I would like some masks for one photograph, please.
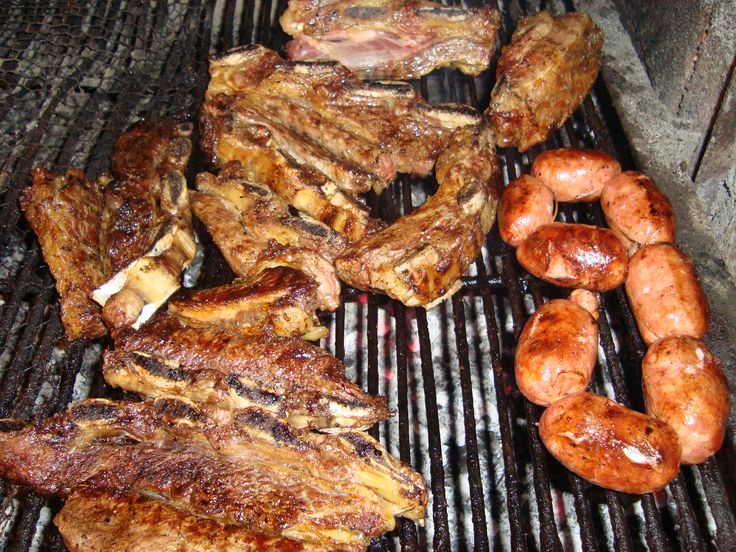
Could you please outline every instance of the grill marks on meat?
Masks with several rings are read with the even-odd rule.
[[[103,371],[106,379],[111,385],[152,397],[165,396],[186,397],[200,404],[219,419],[246,408],[257,406],[284,417],[293,426],[299,428],[365,428],[386,419],[389,412],[384,398],[370,396],[345,377],[342,363],[324,350],[297,338],[276,336],[267,333],[241,334],[213,326],[193,326],[173,316],[160,316],[136,332],[128,330],[122,333],[116,342],[116,350],[106,352]]]
[[[287,9],[279,20],[283,30],[295,38],[285,46],[290,60],[336,60],[363,78],[384,78],[407,79],[418,78],[440,67],[450,66],[475,76],[488,67],[495,45],[496,34],[500,24],[498,11],[488,6],[467,9],[459,6],[446,7],[436,2],[395,0],[352,0],[348,1],[326,0],[290,0]]]
[[[281,266],[266,269],[252,277],[237,280],[233,283],[215,288],[181,293],[169,302],[169,312],[181,317],[201,323],[220,325],[246,333],[269,331],[282,336],[293,336],[311,340],[327,337],[329,330],[321,325],[316,315],[318,306],[317,283],[299,270]]]
[[[545,10],[536,15],[521,18],[512,36],[511,43],[503,49],[497,65],[497,78],[485,116],[491,123],[496,133],[498,145],[502,147],[514,146],[523,151],[547,139],[573,112],[592,88],[601,66],[603,42],[603,34],[587,13],[567,13],[554,17]]]
[[[44,258],[55,280],[60,299],[62,321],[67,337],[72,340],[82,337],[95,338],[104,335],[107,331],[102,321],[100,308],[91,298],[92,291],[104,282],[105,276],[99,241],[99,222],[102,209],[102,194],[97,184],[89,181],[81,170],[71,169],[63,176],[39,167],[34,169],[32,186],[23,191],[20,198],[20,205],[38,238]]]
[[[419,520],[425,513],[427,495],[421,476],[388,455],[381,445],[366,435],[356,434],[363,446],[375,451],[373,455],[360,454],[350,437],[338,435],[295,434],[277,418],[257,409],[241,414],[228,425],[215,424],[189,403],[171,399],[140,403],[115,403],[101,399],[74,404],[66,413],[18,430],[0,433],[0,472],[4,478],[29,486],[44,494],[55,493],[64,497],[112,494],[122,497],[152,497],[180,511],[259,532],[354,550],[365,549],[370,539],[394,528],[396,514]]]
[[[160,502],[143,498],[122,498],[115,496],[101,495],[92,497],[76,496],[68,500],[53,520],[62,535],[66,546],[72,552],[148,552],[152,550],[187,552],[204,552],[234,550],[245,552],[327,552],[331,549],[325,545],[306,543],[280,537],[273,537],[232,525],[227,525],[211,520],[188,514]]]
[[[379,192],[394,178],[397,171],[427,174],[455,128],[475,124],[479,121],[475,111],[464,106],[446,106],[435,108],[425,103],[408,84],[363,83],[338,63],[285,62],[274,52],[257,44],[233,50],[218,58],[212,59],[210,65],[211,78],[200,116],[203,129],[201,145],[213,164],[221,165],[236,158],[245,164],[252,159],[244,159],[238,150],[255,141],[265,148],[275,150],[292,165],[321,174],[326,181],[350,193],[372,190]]]
[[[383,292],[409,306],[421,305],[430,308],[454,293],[461,287],[460,277],[479,254],[486,235],[493,224],[501,180],[500,167],[487,129],[475,128],[457,130],[452,142],[439,158],[435,170],[440,189],[415,211],[402,217],[389,227],[363,239],[337,258],[336,265],[340,278],[351,286]]]
[[[108,326],[116,330],[126,326],[139,327],[180,287],[180,272],[193,261],[196,248],[191,222],[191,214],[184,171],[191,151],[190,135],[193,129],[191,123],[177,123],[173,121],[150,122],[144,121],[133,126],[115,142],[112,157],[112,164],[115,181],[105,178],[104,205],[101,220],[101,244],[108,274],[113,276],[93,293],[93,299],[103,306],[103,317]]]

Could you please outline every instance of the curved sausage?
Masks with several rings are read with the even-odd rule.
[[[719,450],[723,442],[730,408],[728,385],[718,360],[701,340],[687,336],[665,338],[656,342],[649,348],[642,362],[642,383],[648,413],[669,424],[678,435],[682,448],[682,463],[699,464]]]
[[[539,405],[546,406],[571,393],[585,390],[589,382],[597,360],[598,326],[594,319],[584,308],[569,300],[557,299],[548,302],[538,309],[526,323],[520,337],[516,352],[515,367],[516,382],[520,390],[529,401]]]
[[[550,453],[571,471],[591,482],[608,489],[637,494],[655,491],[667,485],[678,473],[681,449],[676,433],[669,425],[655,418],[629,409],[604,397],[586,392],[580,392],[563,398],[553,404],[544,412],[539,421],[540,436]]]
[[[535,158],[532,164],[532,175],[539,179],[542,183],[552,190],[557,201],[564,202],[581,202],[597,200],[600,196],[605,183],[611,178],[621,172],[620,164],[611,156],[601,151],[585,149],[562,148],[544,152]]]
[[[562,287],[587,289],[593,291],[608,291],[622,284],[625,280],[628,258],[626,248],[611,230],[582,224],[554,223],[539,228],[517,248],[516,255],[519,262],[528,272],[541,279]]]
[[[697,279],[692,263],[687,256],[672,245],[664,244],[654,244],[640,249],[630,260],[625,287],[640,332],[647,345],[667,336],[686,335],[702,338],[708,330],[708,306],[706,296]]]
[[[626,245],[631,256],[642,246],[657,243],[673,243],[675,239],[675,220],[672,206],[667,198],[649,177],[634,171],[627,171],[612,178],[605,184],[601,196],[601,205],[608,225]]]
[[[529,175],[523,175],[508,184],[504,189],[500,200],[498,212],[498,228],[501,239],[513,247],[517,247],[522,242],[539,227],[553,222],[555,217],[555,202],[553,193],[537,179]]]

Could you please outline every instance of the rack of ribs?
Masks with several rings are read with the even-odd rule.
[[[503,48],[497,67],[496,83],[492,92],[490,104],[484,115],[492,124],[500,147],[515,146],[522,152],[545,140],[571,115],[591,89],[597,77],[602,62],[603,34],[587,13],[567,13],[554,17],[546,10],[536,15],[525,17],[519,21],[509,44]]]
[[[0,432],[0,474],[4,479],[30,487],[43,494],[57,494],[65,498],[114,495],[121,498],[152,498],[183,513],[270,535],[349,550],[364,550],[370,539],[394,528],[396,515],[416,520],[424,517],[427,499],[426,489],[421,476],[390,455],[377,441],[359,432],[334,435],[308,433],[298,434],[277,417],[257,408],[241,412],[226,424],[216,424],[189,402],[169,398],[139,403],[114,402],[98,399],[75,403],[63,414],[20,428],[6,420]]]
[[[500,167],[493,143],[492,133],[485,127],[457,130],[452,141],[437,161],[435,172],[439,186],[438,191],[416,210],[398,219],[395,223],[349,247],[336,261],[337,272],[342,280],[353,287],[383,292],[409,306],[421,305],[430,309],[461,288],[461,276],[476,258],[495,219],[496,206],[502,181]]]
[[[222,327],[192,323],[170,315],[160,314],[138,331],[126,330],[117,337],[115,351],[106,351],[103,368],[105,379],[110,385],[151,397],[185,397],[202,405],[216,419],[226,419],[236,412],[256,406],[284,417],[293,427],[327,429],[366,428],[387,418],[389,414],[385,398],[371,396],[344,376],[344,365],[328,352],[299,338],[279,336],[264,332],[245,334]]]
[[[220,166],[232,160],[238,160],[245,165],[259,160],[241,152],[253,148],[253,143],[275,152],[302,171],[316,173],[333,186],[351,195],[373,189],[378,193],[395,178],[397,171],[425,175],[430,172],[437,157],[456,128],[478,124],[479,116],[471,107],[452,104],[433,106],[427,104],[407,83],[363,82],[344,67],[334,62],[286,62],[275,52],[259,45],[249,45],[232,50],[210,61],[210,81],[200,115],[201,138],[200,145],[213,165]]]
[[[104,203],[101,219],[100,238],[103,262],[110,279],[95,290],[92,296],[103,308],[103,317],[108,326],[117,329],[128,326],[139,327],[180,287],[180,272],[193,261],[196,248],[192,227],[186,180],[184,174],[191,150],[192,124],[169,121],[152,122],[144,121],[133,126],[116,141],[112,155],[113,179],[108,176],[100,179],[104,186]]]
[[[444,6],[440,3],[425,1],[387,0],[289,0],[288,7],[280,19],[283,30],[295,38],[285,46],[290,60],[336,60],[362,78],[403,80],[418,78],[437,68],[448,66],[474,76],[487,69],[495,47],[496,34],[500,24],[500,17],[497,10],[489,6],[466,8],[459,6]]]

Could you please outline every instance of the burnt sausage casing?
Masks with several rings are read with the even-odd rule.
[[[627,295],[641,334],[647,345],[667,336],[686,335],[702,338],[708,330],[708,306],[706,296],[697,279],[692,263],[687,256],[672,245],[664,244],[653,244],[640,249],[630,260],[628,273],[625,286]]]
[[[668,423],[678,435],[682,448],[681,462],[687,464],[699,464],[719,450],[723,442],[730,408],[728,385],[718,360],[701,340],[687,336],[665,338],[653,344],[646,353],[642,363],[642,383],[648,413]]]
[[[672,206],[667,198],[649,177],[634,171],[627,171],[612,178],[605,184],[601,196],[601,205],[608,225],[626,245],[631,256],[641,247],[656,243],[673,243],[675,238],[675,221]]]
[[[586,391],[566,396],[552,404],[542,415],[539,422],[540,435],[549,452],[568,469],[587,480],[608,489],[637,494],[650,492],[663,488],[678,474],[681,449],[676,433],[669,425],[653,417],[634,411],[604,397]]]
[[[504,189],[500,200],[498,212],[498,226],[501,239],[512,247],[516,247],[539,227],[553,222],[555,217],[555,201],[553,193],[537,179],[529,175],[523,175],[508,184]]]
[[[520,337],[515,360],[515,370],[516,382],[520,390],[529,401],[542,406],[546,406],[569,394],[585,390],[589,382],[597,360],[598,326],[589,312],[573,301],[562,299],[557,299],[548,302],[538,309],[526,323]]]
[[[565,148],[546,151],[537,156],[532,163],[532,175],[537,178],[552,191],[557,201],[562,202],[584,202],[596,200],[600,198],[603,187],[608,180],[621,172],[621,167],[617,160],[602,151],[585,149]]]
[[[543,280],[562,287],[573,288],[581,288],[593,291],[608,291],[622,284],[626,276],[628,257],[626,249],[622,243],[611,230],[583,224],[554,223],[539,228],[517,248],[516,254],[519,262],[529,273]]]

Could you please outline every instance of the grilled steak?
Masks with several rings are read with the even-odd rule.
[[[102,194],[97,184],[89,181],[81,170],[71,169],[64,175],[59,175],[39,167],[33,170],[33,185],[21,193],[20,205],[39,240],[44,258],[55,280],[60,299],[62,321],[67,337],[72,340],[82,337],[95,338],[104,335],[107,331],[102,321],[100,308],[91,298],[92,291],[105,281],[105,276],[99,241],[99,223],[102,207]]]
[[[257,406],[285,417],[293,427],[327,428],[365,428],[387,418],[389,412],[384,398],[370,396],[345,377],[342,363],[324,350],[298,338],[277,336],[266,333],[242,334],[211,325],[193,326],[173,316],[160,315],[138,331],[125,330],[116,341],[116,350],[106,352],[103,370],[106,379],[111,385],[152,397],[163,396],[186,397],[199,403],[218,419],[252,406]]]
[[[186,552],[238,551],[243,552],[328,552],[331,548],[326,545],[306,543],[281,537],[273,537],[232,525],[225,525],[212,520],[185,513],[163,503],[143,498],[123,498],[107,495],[91,497],[75,496],[68,501],[54,519],[68,549],[72,552],[148,552],[152,550]]]
[[[602,63],[603,34],[586,13],[567,13],[554,17],[545,10],[536,15],[522,18],[517,25],[509,45],[504,48],[497,64],[497,79],[492,93],[490,105],[485,114],[496,132],[497,144],[502,147],[514,146],[523,151],[548,138],[574,111],[593,86]]]
[[[443,6],[439,3],[427,1],[385,0],[290,0],[287,9],[279,20],[283,30],[295,38],[285,46],[290,60],[336,60],[363,78],[414,79],[426,74],[439,67],[450,66],[475,76],[488,67],[495,45],[496,34],[501,20],[497,10],[489,6],[468,9],[460,6]]]
[[[352,246],[335,261],[338,274],[343,281],[354,287],[383,292],[409,306],[421,305],[430,308],[454,293],[461,287],[461,276],[478,255],[495,218],[495,212],[501,181],[500,167],[492,145],[492,138],[485,128],[458,129],[451,143],[438,159],[435,171],[439,187],[438,191],[419,208],[397,220],[394,224],[365,238]]]
[[[115,180],[107,183],[104,193],[104,207],[101,220],[101,243],[107,271],[113,276],[93,293],[93,298],[103,306],[103,318],[109,326],[116,329],[127,326],[140,327],[180,285],[180,273],[193,259],[196,248],[192,229],[186,182],[183,172],[191,151],[192,124],[167,121],[153,123],[144,121],[134,126],[116,141],[112,156],[112,164]]]
[[[434,107],[425,103],[408,84],[400,83],[364,83],[337,63],[286,62],[274,52],[257,44],[236,49],[210,61],[211,78],[200,115],[201,145],[213,164],[221,166],[231,160],[249,161],[241,156],[240,150],[254,142],[278,152],[300,169],[316,171],[332,184],[351,193],[383,189],[398,172],[428,173],[456,127],[477,124],[478,118],[475,111],[465,106],[451,105]]]
[[[30,486],[38,492],[63,496],[113,494],[123,497],[153,497],[186,513],[272,535],[357,550],[364,548],[371,538],[394,528],[396,515],[422,520],[426,505],[426,491],[422,477],[392,457],[375,441],[360,432],[343,435],[294,434],[282,420],[257,409],[242,412],[228,425],[216,425],[190,403],[171,399],[140,403],[117,403],[105,400],[91,400],[73,404],[66,413],[15,431],[0,432],[0,474],[7,480]]]
[[[169,302],[168,310],[177,316],[202,323],[227,326],[246,333],[269,331],[282,336],[294,336],[310,340],[321,339],[329,334],[328,329],[321,325],[316,315],[318,304],[317,283],[300,271],[289,267],[280,266],[266,269],[250,278],[240,279],[230,284],[208,289],[181,293]]]

